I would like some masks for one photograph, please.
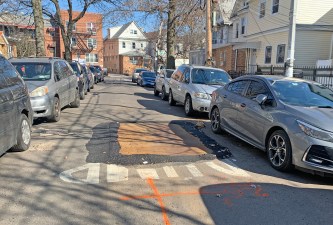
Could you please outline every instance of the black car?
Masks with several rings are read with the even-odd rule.
[[[31,129],[33,112],[31,106],[29,94],[27,87],[23,80],[10,62],[0,55],[0,155],[4,153],[11,148],[18,151],[23,151],[29,148],[31,140]]]
[[[84,70],[81,65],[77,62],[71,62],[69,63],[75,72],[77,76],[79,91],[81,101],[82,100],[84,99],[86,94],[87,94],[89,87],[89,81],[88,74],[84,72]]]
[[[95,84],[99,83],[100,82],[104,81],[104,75],[103,77],[102,72],[98,66],[90,66],[89,68],[93,73],[95,77]]]

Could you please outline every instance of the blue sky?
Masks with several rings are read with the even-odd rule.
[[[152,31],[157,28],[158,25],[156,19],[152,17],[145,18],[143,14],[141,13],[134,13],[133,16],[129,17],[124,17],[120,18],[112,24],[108,23],[107,20],[104,22],[103,27],[103,35],[105,38],[107,28],[114,26],[118,26],[126,23],[132,21],[136,21],[136,22],[143,30],[147,32]],[[73,0],[73,9],[77,11],[81,11],[82,7],[79,0]],[[67,2],[67,0],[60,0],[60,5],[62,9],[68,9]],[[102,10],[95,7],[88,8],[88,12],[102,13],[103,14],[104,13],[99,10]]]

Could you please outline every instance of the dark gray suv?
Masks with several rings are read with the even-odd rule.
[[[31,128],[33,111],[32,110],[28,90],[24,82],[15,69],[4,57],[0,55],[0,154],[5,153],[8,149],[13,148],[14,150],[23,151],[29,149],[31,138]]]

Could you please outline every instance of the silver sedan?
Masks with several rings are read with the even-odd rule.
[[[224,87],[213,92],[210,110],[211,127],[214,133],[218,133],[222,131],[226,131],[260,149],[267,152],[268,159],[273,168],[282,171],[287,171],[291,169],[295,166],[309,170],[324,173],[333,173],[333,116],[332,112],[333,104],[333,91],[320,84],[314,82],[279,76],[244,76],[233,81]]]

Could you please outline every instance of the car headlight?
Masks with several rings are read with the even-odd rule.
[[[297,120],[297,122],[302,131],[307,135],[314,138],[330,142],[333,142],[333,133],[329,132],[313,126],[304,122],[300,121]]]
[[[199,92],[197,93],[196,93],[193,95],[197,98],[205,99],[209,99],[209,95],[205,93],[201,93]]]
[[[49,87],[44,86],[40,87],[36,89],[30,93],[30,97],[38,97],[45,96],[48,92],[48,88]]]

